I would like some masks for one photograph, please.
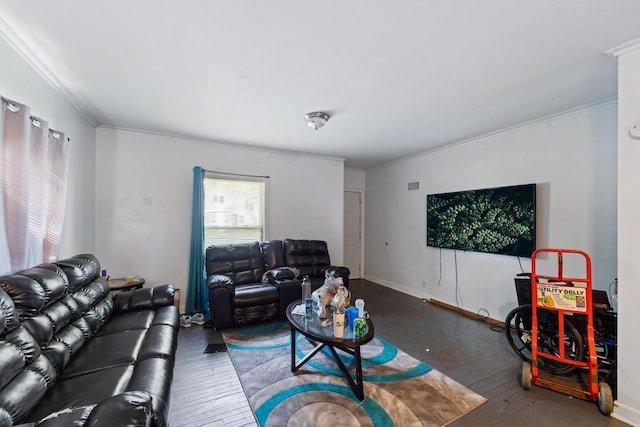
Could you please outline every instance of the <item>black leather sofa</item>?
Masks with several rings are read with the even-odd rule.
[[[18,425],[47,427],[54,426],[166,426],[167,422],[179,323],[178,309],[173,305],[174,289],[170,284],[111,295],[105,278],[99,277],[100,264],[94,255],[84,254],[50,264],[44,264],[0,278],[0,427]]]
[[[310,277],[313,291],[323,284],[327,272],[337,277],[341,277],[345,286],[349,285],[349,268],[331,265],[327,243],[320,240],[304,240],[287,239],[209,246],[206,250],[206,260],[207,282],[212,323],[214,329],[221,329],[280,318],[285,318],[286,307],[301,296],[301,280],[306,274]]]

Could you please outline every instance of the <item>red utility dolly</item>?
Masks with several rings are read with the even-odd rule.
[[[610,386],[604,381],[598,381],[598,363],[595,345],[592,300],[591,260],[587,253],[573,249],[552,249],[546,248],[536,250],[532,256],[531,288],[532,292],[532,340],[531,344],[532,362],[522,362],[522,387],[527,390],[536,385],[586,400],[597,401],[599,408],[605,415],[609,415],[613,408],[613,396]],[[542,339],[549,340],[548,331],[539,331],[538,315],[548,312],[557,313],[557,329],[552,338],[556,343],[552,345]],[[538,267],[539,258],[549,258],[549,254],[557,255],[557,269],[555,274],[547,275],[539,274]],[[569,319],[586,316],[586,344],[580,336],[574,337],[569,329],[576,331]],[[565,254],[571,261],[571,266],[584,264],[585,276],[573,277],[565,277],[564,270]],[[551,374],[544,366],[555,367],[559,366],[574,367],[583,374],[576,376],[563,376]],[[585,350],[574,347],[587,344]],[[577,358],[576,354],[585,355]]]

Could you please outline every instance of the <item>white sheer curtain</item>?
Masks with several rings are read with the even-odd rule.
[[[5,274],[46,262],[54,261],[58,258],[65,209],[66,195],[67,142],[63,133],[50,129],[48,123],[41,119],[31,116],[29,107],[1,97],[0,125],[0,274]]]

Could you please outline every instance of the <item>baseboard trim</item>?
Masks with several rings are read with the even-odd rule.
[[[640,411],[636,409],[619,402],[617,399],[614,403],[614,409],[611,417],[623,422],[627,423],[631,425],[640,425]]]
[[[504,322],[481,315],[437,300],[419,295],[414,291],[399,284],[375,277],[374,276],[364,275],[363,279],[398,291],[414,297],[422,299],[423,301],[428,302],[464,315],[475,319],[480,320],[492,325],[504,328]]]
[[[481,320],[491,325],[498,326],[502,328],[505,326],[504,322],[497,320],[460,308],[432,298],[431,299],[423,298],[424,301],[429,302],[433,304],[453,311],[478,320]]]
[[[372,282],[385,287],[390,288],[411,296],[418,298],[424,299],[424,294],[421,295],[416,293],[414,290],[403,286],[397,283],[388,281],[383,279],[368,275],[364,275],[362,278],[365,280]]]

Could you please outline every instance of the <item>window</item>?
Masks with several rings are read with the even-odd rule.
[[[217,223],[217,213],[212,211],[205,211],[204,217],[204,221],[205,227],[208,225],[213,225]]]
[[[266,181],[261,178],[242,178],[217,174],[206,174],[204,181],[204,196],[205,204],[204,209],[205,247],[212,244],[229,243],[264,239],[265,194]]]

